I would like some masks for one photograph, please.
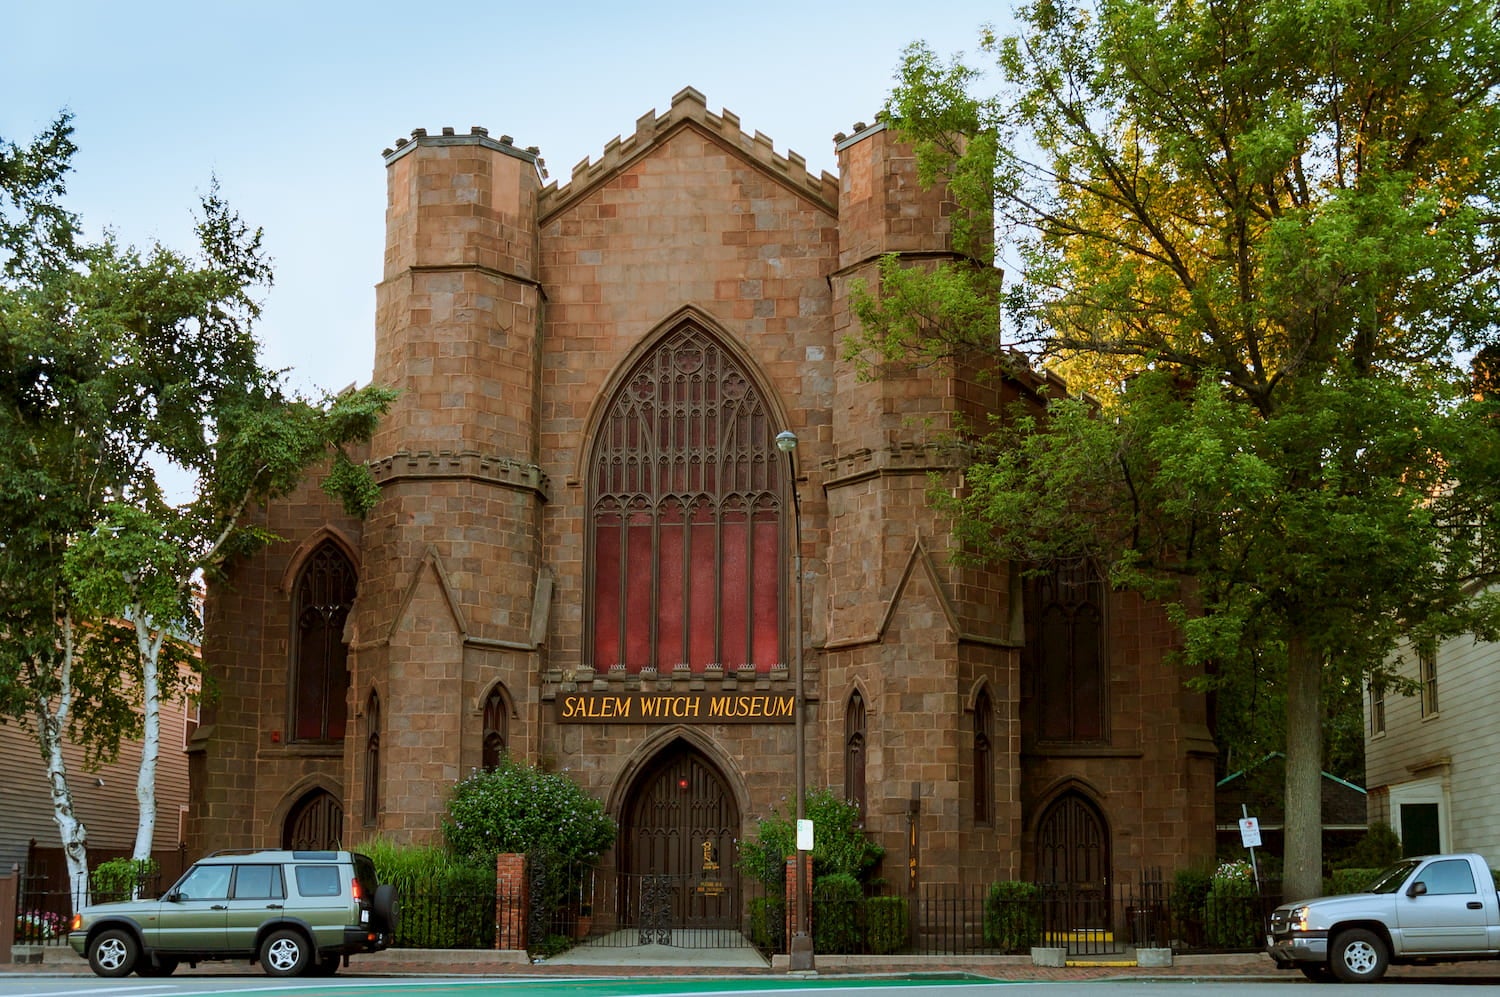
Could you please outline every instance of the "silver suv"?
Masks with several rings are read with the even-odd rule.
[[[400,914],[394,887],[377,883],[373,862],[365,855],[344,851],[269,851],[218,852],[194,864],[160,899],[89,905],[74,915],[68,939],[73,951],[86,958],[99,976],[166,976],[181,963],[244,958],[261,964],[268,976],[333,975],[351,953],[380,951],[389,945]]]

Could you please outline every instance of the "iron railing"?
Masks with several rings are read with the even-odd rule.
[[[779,898],[767,898],[759,883],[734,873],[659,875],[628,874],[606,867],[555,865],[535,861],[528,863],[531,917],[527,937],[530,951],[554,952],[575,945],[618,947],[659,944],[683,948],[724,948],[759,945],[775,950],[784,932]]]
[[[1279,883],[1263,883],[1259,894],[1224,896],[1149,878],[1100,890],[1014,884],[1006,891],[979,883],[922,886],[915,896],[880,893],[861,895],[815,888],[811,908],[812,939],[817,953],[951,955],[1024,954],[1036,946],[1064,948],[1070,956],[1114,955],[1130,947],[1170,948],[1180,953],[1254,951],[1262,947],[1268,914],[1281,902]],[[493,889],[433,882],[407,885],[400,892],[401,917],[392,946],[396,948],[491,949],[500,937],[522,939],[532,954],[549,954],[577,945],[623,947],[655,943],[687,948],[755,947],[768,954],[787,952],[785,899],[752,878],[731,873],[719,881],[697,876],[644,876],[582,866],[547,869],[538,862],[531,871],[529,920],[522,926],[519,897],[499,898]],[[19,945],[63,946],[74,903],[68,891],[43,888],[44,877],[23,875],[19,887],[15,942]]]

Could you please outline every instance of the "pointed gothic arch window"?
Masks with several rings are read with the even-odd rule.
[[[750,664],[763,671],[786,658],[782,652],[783,616],[785,463],[773,443],[774,432],[761,391],[728,350],[710,334],[689,322],[665,336],[634,365],[607,406],[590,458],[588,483],[590,556],[588,651],[599,671],[622,665],[630,673],[649,666],[665,672],[685,664],[696,672],[715,662],[727,670]]]
[[[508,720],[510,711],[508,699],[500,686],[496,686],[487,696],[483,711],[482,767],[487,771],[498,767],[508,747]]]
[[[1037,621],[1032,657],[1034,663],[1038,738],[1043,743],[1102,743],[1107,740],[1106,709],[1107,671],[1106,634],[1104,624],[1105,582],[1094,564],[1086,559],[1063,564],[1031,581],[1032,610]]]
[[[365,749],[364,809],[363,820],[365,826],[374,826],[377,822],[380,805],[379,791],[380,787],[380,704],[378,693],[372,690],[367,701],[365,713],[366,738]]]
[[[844,791],[845,799],[857,805],[861,818],[866,814],[866,763],[867,721],[865,705],[861,693],[856,689],[850,694],[846,708],[845,741],[845,780]]]
[[[294,592],[294,639],[292,661],[291,731],[294,742],[339,742],[345,737],[349,677],[347,669],[347,646],[342,639],[346,620],[354,600],[357,580],[353,565],[336,544],[327,540],[314,551],[300,572]]]
[[[973,816],[976,824],[991,825],[994,819],[993,794],[993,761],[991,727],[993,715],[992,705],[988,690],[984,688],[975,699],[973,718],[973,805]]]

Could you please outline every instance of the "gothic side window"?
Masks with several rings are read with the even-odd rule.
[[[491,690],[485,701],[483,713],[482,765],[486,771],[494,769],[499,765],[508,745],[508,729],[509,707],[507,699],[501,689],[498,687]]]
[[[589,653],[597,670],[704,670],[710,663],[732,670],[749,664],[761,671],[786,660],[782,650],[783,617],[785,461],[773,444],[774,431],[761,392],[723,345],[706,332],[688,323],[666,336],[633,367],[608,405],[589,459]]]
[[[1037,732],[1039,741],[1058,743],[1103,743],[1107,738],[1105,703],[1106,687],[1104,610],[1105,582],[1091,562],[1080,560],[1062,565],[1032,581],[1033,611],[1036,622],[1033,653],[1036,682]]]
[[[351,562],[331,540],[318,547],[304,566],[295,589],[291,712],[293,741],[340,742],[345,736],[349,676],[347,669],[347,646],[343,641],[345,622],[355,597],[356,577]]]
[[[976,824],[993,824],[993,765],[991,727],[993,713],[991,701],[987,690],[982,690],[975,701],[973,719],[973,747],[974,785],[973,789],[974,819]]]
[[[379,794],[380,784],[380,703],[378,694],[372,690],[366,705],[365,716],[366,731],[364,779],[364,826],[374,826],[377,822],[380,804]]]
[[[845,799],[856,804],[863,819],[866,811],[866,710],[861,694],[857,690],[850,694],[846,710],[845,753]]]

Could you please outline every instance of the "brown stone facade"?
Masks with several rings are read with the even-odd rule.
[[[453,784],[486,762],[486,704],[501,691],[504,748],[513,756],[569,771],[623,823],[640,819],[639,794],[661,784],[663,759],[682,757],[712,774],[727,842],[753,835],[757,818],[794,809],[797,726],[781,716],[718,723],[709,715],[621,716],[622,709],[768,709],[796,692],[796,645],[802,649],[807,785],[843,789],[851,750],[851,695],[866,711],[858,734],[867,829],[887,847],[886,877],[902,881],[913,857],[923,883],[968,883],[1043,875],[1054,805],[1080,806],[1098,830],[1107,877],[1206,862],[1213,854],[1212,750],[1202,701],[1165,657],[1175,637],[1158,608],[1115,593],[1102,604],[1102,731],[1071,745],[1036,735],[1045,656],[1030,648],[1020,571],[962,568],[950,558],[951,530],[926,499],[934,471],[958,483],[955,459],[935,442],[941,432],[1034,391],[1045,376],[990,379],[948,368],[863,380],[844,354],[854,282],[874,285],[880,256],[896,252],[917,266],[953,258],[944,190],[920,187],[911,153],[880,123],[836,138],[839,175],[815,174],[688,88],[561,183],[545,183],[536,153],[484,132],[417,134],[385,153],[388,184],[386,268],[378,290],[375,379],[402,392],[367,454],[383,492],[367,521],[352,521],[313,486],[259,514],[282,541],[234,565],[210,593],[204,660],[213,692],[195,748],[193,849],[278,845],[313,793],[341,812],[344,845],[378,834],[399,841],[436,841]],[[623,398],[650,393],[642,366],[685,329],[739,379],[713,386],[715,405],[743,396],[759,403],[747,471],[760,501],[745,547],[734,547],[739,512],[727,513],[713,551],[683,553],[683,582],[665,551],[676,533],[619,533],[621,545],[657,543],[656,575],[638,577],[605,538],[603,437]],[[359,579],[342,634],[349,672],[342,740],[293,738],[298,581],[312,550],[333,542]],[[745,570],[748,610],[713,616],[716,648],[777,645],[774,660],[693,656],[705,563],[720,575]],[[648,588],[678,596],[660,595],[648,614],[623,611],[618,653],[607,615]],[[796,434],[795,497],[769,438],[787,428]],[[648,850],[623,841],[614,858],[622,868],[648,872]],[[793,565],[801,552],[803,613],[796,613]],[[696,346],[676,358],[687,378],[702,358]],[[685,626],[682,660],[661,648]],[[635,440],[642,452],[690,445]],[[598,713],[563,718],[567,702]]]

